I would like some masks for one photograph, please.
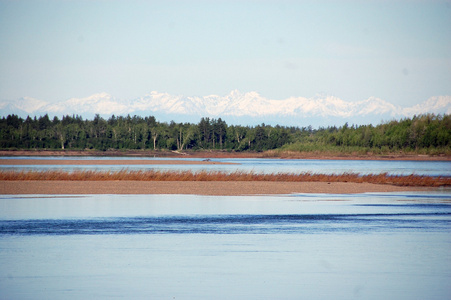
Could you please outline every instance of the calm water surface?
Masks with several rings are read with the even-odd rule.
[[[451,190],[443,190],[435,193],[391,193],[347,195],[299,194],[273,196],[217,197],[189,195],[121,195],[53,196],[49,195],[11,196],[0,196],[0,299],[109,299],[113,298],[134,299],[451,299]]]

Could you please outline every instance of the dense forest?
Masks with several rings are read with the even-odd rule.
[[[388,122],[376,126],[368,125],[355,126],[347,123],[340,127],[328,127],[324,128],[271,126],[263,124],[256,126],[241,126],[229,125],[221,119],[202,118],[198,124],[184,123],[160,123],[152,116],[145,117],[135,116],[115,116],[105,119],[97,115],[91,120],[84,119],[78,115],[49,118],[48,115],[24,119],[16,115],[9,115],[0,119],[0,149],[57,149],[80,150],[86,149],[103,150],[116,149],[120,150],[139,149],[164,150],[217,150],[240,151],[263,151],[275,149],[291,151],[304,151],[365,152],[382,153],[400,151],[433,154],[451,154],[451,116],[427,114]]]

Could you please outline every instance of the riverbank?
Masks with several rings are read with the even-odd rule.
[[[304,193],[345,194],[353,194],[373,192],[398,192],[431,191],[435,188],[415,187],[407,187],[377,184],[364,183],[322,182],[266,182],[244,181],[135,181],[0,181],[0,194],[9,195],[25,194],[62,195],[99,194],[187,194],[221,196],[256,195],[268,195],[281,194]]]
[[[113,159],[115,160],[84,159],[86,160],[72,159],[60,159],[56,160],[50,159],[35,159],[31,158],[29,159],[1,159],[0,164],[3,165],[13,166],[24,165],[125,165],[123,166],[130,165],[187,165],[236,165],[237,163],[220,162],[208,160],[197,161],[179,160],[172,160],[168,159],[160,160],[147,160],[143,159],[129,160]]]
[[[174,158],[270,158],[293,159],[312,159],[335,160],[390,160],[425,161],[451,161],[451,155],[430,155],[416,154],[394,153],[379,154],[369,153],[363,154],[359,153],[307,152],[279,151],[251,152],[215,151],[180,151],[148,150],[128,150],[124,151],[116,150],[99,151],[91,150],[0,150],[0,156],[13,156],[40,157],[44,156],[73,157],[145,157]]]

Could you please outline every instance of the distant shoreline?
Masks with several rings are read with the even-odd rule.
[[[312,152],[279,152],[275,151],[257,152],[230,152],[217,150],[215,151],[178,151],[130,150],[124,151],[114,150],[102,151],[80,150],[0,150],[0,156],[7,156],[44,157],[48,156],[69,157],[86,157],[90,156],[95,157],[135,157],[182,158],[251,158],[310,159],[337,160],[394,160],[417,161],[451,161],[451,156],[447,155],[436,155],[438,156],[415,154],[402,154],[393,153],[381,155],[371,154],[345,154]]]
[[[132,165],[236,165],[236,163],[220,162],[208,160],[199,161],[166,159],[162,160],[147,160],[143,159],[129,160],[120,159],[108,160],[98,160],[94,159],[90,160],[72,159],[60,159],[56,160],[46,159],[35,159],[32,158],[28,159],[0,159],[0,165],[9,165],[13,166],[22,165],[125,165],[123,166]]]

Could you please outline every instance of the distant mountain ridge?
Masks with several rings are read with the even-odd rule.
[[[82,98],[73,98],[57,103],[52,103],[28,97],[24,97],[15,101],[6,101],[0,102],[0,115],[16,114],[22,117],[40,115],[58,116],[78,114],[86,118],[90,118],[97,114],[107,118],[113,115],[154,115],[159,121],[198,122],[201,117],[220,118],[244,125],[249,125],[260,123],[301,126],[308,125],[327,126],[346,122],[358,124],[378,123],[382,120],[388,120],[428,113],[443,114],[451,114],[451,96],[434,96],[421,103],[410,107],[401,108],[379,98],[371,97],[365,100],[354,102],[349,102],[333,96],[318,96],[310,98],[300,97],[292,97],[281,100],[268,99],[255,92],[242,93],[235,89],[225,96],[211,95],[201,97],[174,95],[154,91],[142,97],[131,100],[120,100],[106,93],[100,93]]]

